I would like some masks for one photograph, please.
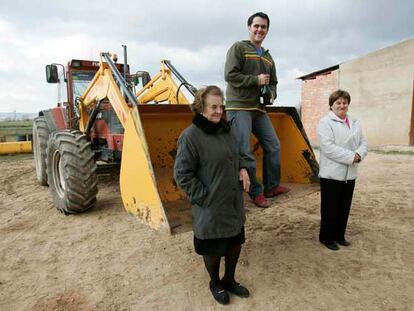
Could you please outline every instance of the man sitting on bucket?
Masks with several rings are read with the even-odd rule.
[[[256,206],[265,208],[271,205],[267,199],[287,192],[291,190],[280,185],[280,143],[265,109],[265,105],[271,105],[276,97],[277,76],[274,62],[268,50],[262,47],[262,43],[267,35],[270,23],[269,17],[265,13],[259,12],[249,17],[247,24],[249,33],[249,39],[237,42],[231,46],[227,53],[225,68],[225,79],[227,83],[226,94],[226,104],[227,118],[231,122],[241,154],[247,160],[251,184],[249,194]],[[263,166],[263,187],[256,179],[256,162],[250,147],[250,138],[251,132],[255,135],[262,147],[264,153]]]

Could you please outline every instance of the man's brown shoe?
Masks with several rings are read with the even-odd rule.
[[[256,196],[253,199],[254,204],[258,207],[262,208],[266,208],[270,206],[272,204],[267,200],[263,194],[260,194]]]

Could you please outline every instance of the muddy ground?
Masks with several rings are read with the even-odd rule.
[[[256,209],[249,204],[246,228],[247,241],[243,248],[237,273],[238,278],[251,292],[251,298],[244,299],[231,296],[230,306],[220,306],[213,300],[208,289],[208,277],[201,258],[194,253],[191,230],[171,236],[166,236],[153,231],[125,212],[120,200],[117,176],[101,176],[99,184],[100,189],[97,207],[88,212],[78,215],[65,216],[54,209],[46,187],[39,186],[36,181],[33,162],[30,156],[0,157],[0,310],[273,310],[414,310],[414,155],[370,153],[361,167],[348,229],[348,237],[354,244],[335,253],[321,246],[317,240],[319,221],[319,192],[294,190],[289,194],[275,200],[271,208],[264,210]]]

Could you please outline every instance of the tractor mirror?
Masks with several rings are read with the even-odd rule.
[[[46,79],[48,83],[59,83],[58,70],[56,65],[46,65]]]

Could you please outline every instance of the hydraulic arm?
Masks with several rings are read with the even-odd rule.
[[[160,72],[149,81],[136,95],[138,98],[140,103],[147,103],[152,101],[159,102],[167,102],[171,104],[189,104],[188,100],[180,90],[182,86],[186,87],[190,94],[194,96],[197,89],[185,80],[184,78],[168,60],[162,60]],[[180,81],[180,85],[178,87],[172,76],[173,75]]]
[[[123,203],[128,212],[135,215],[143,220],[155,229],[169,231],[170,229],[157,188],[150,156],[146,139],[137,106],[138,102],[136,98],[129,88],[110,57],[110,53],[102,53],[100,67],[94,78],[80,100],[80,130],[85,133],[87,129],[93,120],[88,114],[87,109],[90,108],[99,109],[99,102],[107,98],[113,107],[118,117],[124,128],[124,134],[120,178],[120,188]]]

